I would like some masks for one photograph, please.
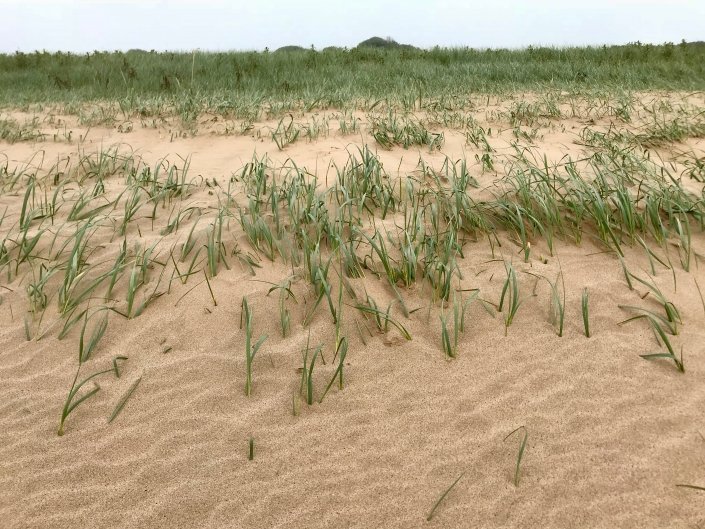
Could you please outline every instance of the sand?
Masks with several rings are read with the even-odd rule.
[[[82,374],[108,368],[114,356],[125,355],[120,378],[100,377],[100,391],[68,416],[65,436],[56,436],[61,410],[76,369],[78,329],[61,341],[54,327],[40,340],[26,341],[23,322],[27,309],[26,276],[0,284],[0,526],[8,529],[88,527],[94,528],[541,527],[683,527],[705,527],[705,493],[675,484],[705,485],[705,313],[693,279],[705,286],[702,258],[687,273],[676,263],[674,276],[659,264],[654,280],[684,315],[681,331],[673,343],[684,351],[686,371],[683,375],[668,361],[645,361],[638,356],[659,349],[646,323],[617,324],[629,316],[618,305],[650,304],[645,287],[628,288],[616,257],[589,237],[580,246],[559,241],[551,257],[544,242],[535,240],[530,263],[523,263],[517,246],[504,235],[503,253],[514,260],[524,292],[531,292],[536,281],[526,272],[553,277],[563,269],[567,299],[564,337],[558,337],[550,319],[550,291],[543,280],[527,298],[506,336],[501,314],[493,318],[476,303],[470,307],[457,358],[448,362],[442,352],[437,305],[429,312],[429,294],[419,285],[402,291],[408,308],[422,308],[401,320],[413,338],[407,342],[396,330],[362,339],[350,330],[344,390],[333,387],[322,403],[298,402],[298,416],[292,414],[292,397],[299,389],[301,354],[310,332],[300,323],[314,299],[306,280],[293,281],[292,334],[282,339],[278,321],[278,297],[264,281],[279,282],[292,274],[289,264],[263,262],[255,277],[235,259],[211,281],[217,307],[204,284],[177,282],[134,320],[111,315],[107,333]],[[191,156],[191,175],[225,182],[258,152],[281,164],[288,158],[323,178],[331,162],[341,165],[358,145],[377,146],[365,131],[345,137],[335,130],[313,142],[300,140],[280,152],[265,134],[223,136],[220,122],[204,117],[195,136],[172,138],[173,123],[152,128],[136,123],[128,134],[112,127],[83,127],[64,115],[73,131],[73,142],[51,140],[57,126],[48,125],[46,142],[0,144],[0,156],[13,167],[43,149],[45,162],[115,144],[127,145],[151,165],[163,157]],[[419,157],[438,168],[446,155],[455,160],[478,153],[459,130],[441,128],[447,141],[439,153],[422,148],[377,150],[389,174],[394,175],[416,171]],[[480,288],[484,298],[497,302],[505,273],[486,240],[466,243],[460,266],[466,288]],[[576,136],[590,117],[545,121],[532,149],[554,161],[585,153]],[[254,310],[255,335],[269,335],[255,361],[253,394],[245,397],[244,333],[239,327],[241,298],[246,295]],[[311,321],[311,342],[326,344],[314,378],[318,398],[333,374],[334,328],[324,306]],[[161,212],[154,226],[141,212],[127,240],[156,241],[169,213]],[[483,126],[506,130],[492,140],[499,156],[509,151],[510,128],[489,118],[491,108],[479,107],[475,114]],[[393,297],[387,285],[371,275],[350,282],[360,294],[365,290],[384,304]],[[627,249],[625,261],[631,270],[645,278],[650,264],[639,246]],[[520,436],[504,437],[522,425],[528,434],[518,488],[513,481]],[[91,243],[103,245],[92,258],[114,260],[119,243],[101,232]],[[583,336],[580,299],[584,287],[589,288],[592,337]],[[18,218],[23,192],[0,196],[0,210]],[[143,379],[115,421],[107,421],[118,400],[139,376]],[[691,149],[703,156],[705,141],[689,139],[687,144],[663,152],[677,164],[677,153]],[[217,207],[217,198],[201,185],[189,201],[204,207]],[[502,173],[484,172],[475,163],[472,169],[486,193]],[[463,477],[426,522],[427,515],[440,496],[463,471]],[[705,252],[705,239],[700,232],[692,234],[695,251]],[[180,240],[189,229],[186,223],[169,242]],[[254,460],[248,460],[248,439],[254,438]],[[125,181],[117,177],[109,183],[114,193]],[[597,118],[595,127],[608,126],[611,118]],[[277,125],[275,121],[256,124],[259,131]]]

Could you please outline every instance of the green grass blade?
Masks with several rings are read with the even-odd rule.
[[[581,302],[582,312],[584,327],[585,336],[589,338],[590,337],[589,314],[589,294],[586,286],[583,290]]]
[[[108,420],[108,424],[112,422],[122,410],[126,403],[138,386],[142,379],[142,376],[141,376],[135,380],[118,402],[116,406]]]
[[[426,518],[427,521],[431,521],[437,508],[450,492],[457,484],[464,475],[465,475],[466,471],[462,472],[452,484],[446,489],[433,506]]]
[[[525,426],[521,426],[516,429],[507,435],[504,439],[505,441],[511,436],[521,430],[523,431],[523,437],[521,438],[520,445],[517,458],[514,475],[514,479],[513,481],[516,488],[519,484],[520,472],[520,467],[526,447],[528,438],[528,432]]]

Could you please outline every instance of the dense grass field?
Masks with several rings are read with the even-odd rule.
[[[524,50],[422,49],[406,48],[387,49],[359,47],[350,50],[331,48],[322,51],[232,52],[216,53],[204,52],[162,53],[141,51],[117,52],[96,52],[84,55],[41,52],[0,55],[0,105],[14,105],[41,102],[154,99],[169,101],[191,98],[194,104],[224,111],[244,101],[303,101],[311,108],[341,106],[352,101],[388,99],[408,104],[426,98],[442,101],[473,92],[495,93],[536,90],[548,87],[571,90],[697,90],[705,88],[705,45],[683,43],[656,46],[639,44],[590,48],[529,48]]]

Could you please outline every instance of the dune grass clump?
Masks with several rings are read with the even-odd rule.
[[[39,125],[38,118],[21,123],[14,119],[10,118],[0,118],[0,140],[10,143],[34,141],[39,141],[43,140],[45,136],[39,129]]]
[[[243,297],[241,307],[240,329],[245,328],[245,347],[246,371],[245,392],[246,396],[250,396],[252,389],[252,374],[253,362],[256,354],[266,339],[267,335],[260,336],[255,343],[252,342],[253,334],[253,316],[246,297]]]
[[[296,142],[300,135],[302,130],[294,121],[293,115],[288,115],[288,121],[283,117],[279,122],[275,130],[271,134],[272,142],[273,140],[279,150],[283,150],[288,145]]]
[[[307,405],[311,406],[314,402],[314,380],[313,376],[316,361],[323,347],[322,343],[314,349],[311,355],[310,340],[310,328],[307,343],[302,356],[303,364],[300,369],[301,375],[299,394],[304,396]],[[294,404],[294,415],[298,415],[297,410]]]
[[[565,284],[562,269],[554,282],[547,280],[551,288],[551,315],[552,323],[558,326],[557,333],[559,337],[563,336],[565,313]],[[559,277],[561,281],[560,286],[558,281]]]
[[[119,379],[120,373],[118,365],[118,360],[126,360],[128,357],[118,356],[113,359],[112,368],[99,371],[90,375],[79,382],[78,380],[82,364],[80,362],[70,389],[62,409],[60,421],[57,433],[60,437],[64,435],[64,430],[65,422],[69,415],[81,404],[96,394],[100,390],[100,386],[93,380],[103,374],[112,373]],[[77,396],[82,387],[92,380],[94,387],[80,396]]]
[[[333,361],[338,360],[338,364],[329,383],[326,387],[319,401],[321,403],[337,379],[339,390],[343,390],[344,384],[344,368],[349,346],[347,338],[342,335],[343,292],[344,279],[341,275],[338,287],[338,291],[335,326],[335,348]]]
[[[589,338],[591,334],[590,335],[589,312],[589,292],[586,286],[583,290],[581,298],[581,304],[583,323],[585,336]]]
[[[429,150],[440,149],[445,139],[443,133],[434,133],[429,131],[422,122],[410,116],[401,116],[390,110],[386,116],[371,116],[371,135],[379,145],[386,149],[390,149],[394,146],[401,146],[406,149],[415,145],[428,147]]]
[[[386,334],[389,330],[389,326],[390,324],[397,329],[406,340],[412,340],[411,335],[402,323],[391,316],[392,303],[388,306],[386,311],[381,310],[373,299],[368,294],[367,301],[368,305],[360,304],[355,306],[356,309],[366,316],[368,315],[372,317],[379,331]]]
[[[505,316],[505,337],[509,327],[512,323],[523,301],[520,297],[517,275],[514,266],[510,263],[505,262],[505,268],[507,276],[503,286],[497,310],[501,313],[504,309],[505,300],[507,304]]]
[[[458,302],[454,300],[452,311],[453,319],[452,339],[448,328],[447,317],[442,308],[439,316],[441,323],[441,328],[442,348],[444,353],[448,359],[456,358],[458,346],[458,338],[461,327],[461,308]]]
[[[522,460],[526,449],[528,437],[528,431],[525,426],[521,426],[509,433],[504,439],[505,442],[509,437],[515,434],[520,435],[520,444],[517,456],[514,473],[513,480],[515,487],[518,487],[520,479],[520,469]]]
[[[291,320],[291,314],[285,303],[290,299],[297,303],[299,302],[291,289],[291,279],[289,278],[283,282],[272,286],[267,293],[268,295],[275,291],[279,290],[279,298],[278,302],[280,326],[281,327],[282,337],[285,338],[290,334]]]
[[[651,295],[663,309],[664,314],[660,314],[652,310],[641,307],[626,305],[619,305],[621,309],[637,313],[638,314],[619,323],[621,325],[628,323],[632,321],[644,318],[658,322],[664,326],[673,335],[678,335],[678,325],[682,325],[682,319],[679,311],[673,302],[667,299],[663,293],[654,282],[643,279],[628,272],[625,269],[625,273],[632,279],[648,288],[647,295]]]
[[[321,403],[337,379],[339,390],[343,390],[344,384],[344,368],[347,357],[348,349],[348,342],[346,337],[341,337],[336,340],[336,345],[334,359],[338,358],[338,364],[333,374],[331,379],[320,398],[318,403]]]
[[[663,343],[667,350],[666,352],[643,354],[640,357],[648,360],[661,359],[661,358],[671,360],[679,372],[684,373],[685,371],[683,360],[683,352],[681,348],[680,356],[676,356],[672,345],[666,334],[660,324],[658,320],[651,316],[647,316],[648,319],[655,333],[658,340]]]

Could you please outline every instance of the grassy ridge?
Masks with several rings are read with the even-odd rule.
[[[426,97],[438,99],[474,92],[495,92],[538,89],[548,86],[570,89],[616,89],[637,90],[660,89],[696,90],[705,88],[705,45],[681,43],[656,46],[639,44],[592,48],[529,48],[525,50],[421,49],[385,49],[363,48],[273,52],[182,53],[133,51],[125,52],[97,52],[83,55],[41,52],[0,55],[0,105],[9,105],[40,102],[57,102],[123,99],[127,97],[156,97],[170,99],[188,94],[217,99],[224,105],[236,99],[288,101],[296,99],[330,105],[337,105],[358,99],[393,99],[401,102]]]

